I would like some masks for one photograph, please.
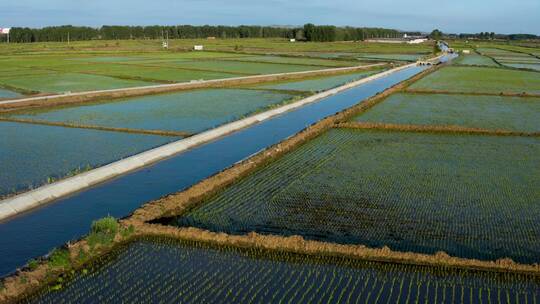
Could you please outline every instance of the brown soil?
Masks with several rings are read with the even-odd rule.
[[[33,124],[53,126],[58,126],[70,128],[89,129],[101,130],[106,131],[123,132],[128,133],[149,134],[156,135],[169,136],[188,137],[193,135],[192,133],[180,131],[151,130],[138,129],[120,128],[109,127],[90,125],[84,125],[68,123],[60,122],[55,122],[38,120],[0,117],[0,121],[12,122]]]
[[[536,98],[540,97],[540,94],[529,93],[525,92],[520,93],[506,92],[460,92],[440,90],[418,89],[408,89],[404,91],[407,93],[420,94],[434,94],[457,95],[481,96],[493,96],[516,97],[529,97]]]
[[[360,122],[344,122],[336,125],[335,127],[341,128],[364,129],[372,129],[387,130],[407,132],[445,133],[469,134],[484,135],[507,136],[523,136],[538,137],[540,136],[540,132],[524,132],[505,130],[497,129],[493,130],[478,128],[472,128],[455,125],[414,125],[394,124],[382,123]]]

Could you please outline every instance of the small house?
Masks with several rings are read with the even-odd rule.
[[[204,46],[202,45],[195,45],[193,49],[196,51],[202,51],[204,50]]]

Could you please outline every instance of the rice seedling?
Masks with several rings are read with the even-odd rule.
[[[409,87],[412,89],[421,89],[454,92],[485,93],[501,93],[505,92],[512,93],[523,93],[540,94],[540,73],[496,68],[482,67],[469,67],[449,66],[429,75]]]
[[[536,205],[540,196],[538,170],[534,169],[539,161],[539,141],[535,138],[413,133],[336,129],[324,134],[294,151],[265,166],[202,202],[192,210],[177,217],[163,222],[181,226],[192,226],[235,234],[254,232],[283,235],[300,235],[308,239],[350,244],[361,244],[379,248],[386,245],[395,250],[434,254],[438,251],[444,251],[453,256],[491,260],[507,257],[523,263],[537,263],[540,250],[537,240],[540,234],[536,224],[540,216]]]
[[[203,89],[176,93],[156,95],[105,102],[100,102],[81,105],[59,107],[25,111],[6,115],[9,118],[68,123],[79,125],[88,125],[104,127],[151,130],[174,131],[182,131],[190,133],[198,133],[223,124],[282,103],[292,101],[293,95],[284,93],[260,90],[226,89]]]
[[[178,138],[172,137],[79,129],[4,122],[0,122],[0,134],[7,134],[0,142],[0,197],[27,190],[69,176],[81,173],[92,167],[97,167],[170,142]]]
[[[109,303],[121,300],[126,302],[149,303],[158,299],[164,303],[315,303],[358,303],[371,302],[394,303],[411,303],[421,300],[427,303],[468,303],[470,298],[479,303],[507,303],[508,298],[534,303],[540,296],[538,279],[530,276],[456,270],[358,261],[328,256],[316,256],[226,247],[214,247],[198,243],[177,241],[165,238],[144,238],[119,248],[99,261],[86,273],[78,272],[73,277],[62,282],[62,287],[51,286],[23,300],[22,303],[78,303],[92,301]]]
[[[540,132],[540,122],[537,117],[540,112],[540,98],[530,98],[487,96],[454,95],[438,94],[410,94],[400,93],[391,96],[368,111],[354,118],[353,121],[401,124],[430,125],[451,125],[496,130],[500,129],[505,130],[529,132]]]

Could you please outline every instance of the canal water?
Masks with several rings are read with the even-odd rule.
[[[352,106],[365,99],[421,72],[426,67],[412,67],[323,99],[318,102],[287,113],[193,149],[171,158],[62,199],[11,219],[0,224],[0,276],[5,276],[25,264],[29,259],[45,255],[53,248],[71,240],[77,239],[88,232],[92,221],[105,216],[124,217],[144,203],[184,189],[242,160],[259,151],[295,134],[310,125],[322,119]]]

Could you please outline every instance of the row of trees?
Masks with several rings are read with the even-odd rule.
[[[301,28],[257,26],[193,26],[189,25],[169,26],[103,26],[99,28],[68,26],[45,27],[40,29],[12,27],[10,38],[11,42],[46,42],[50,41],[61,42],[65,41],[96,40],[157,39],[167,36],[172,39],[207,38],[207,37],[228,38],[294,38],[298,40],[313,41],[341,41],[362,40],[370,38],[390,38],[401,37],[402,33],[396,30],[377,28],[359,28],[349,27],[319,26],[312,24],[307,24]],[[4,41],[7,37],[1,37]]]
[[[459,39],[469,39],[492,40],[496,39],[503,40],[533,40],[540,39],[540,36],[529,34],[508,34],[510,35],[502,34],[498,34],[494,32],[467,33],[455,34],[444,34],[438,30],[434,30],[430,36],[434,39],[448,38]],[[436,36],[441,38],[433,38]]]

